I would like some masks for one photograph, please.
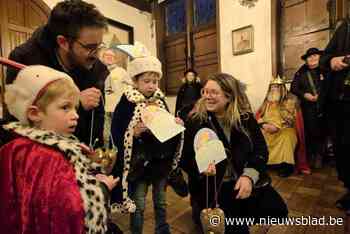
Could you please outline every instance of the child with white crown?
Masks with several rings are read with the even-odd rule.
[[[14,83],[6,87],[5,99],[9,112],[20,121],[4,125],[5,129],[14,133],[17,137],[0,149],[0,224],[3,233],[11,234],[24,233],[32,234],[63,233],[77,234],[86,233],[107,233],[107,210],[106,187],[110,190],[116,185],[117,179],[100,174],[95,176],[90,172],[101,170],[100,166],[91,162],[87,155],[88,150],[72,135],[79,119],[76,110],[79,103],[79,90],[70,77],[66,74],[41,65],[33,65],[25,68],[20,71]]]
[[[170,171],[175,168],[180,156],[181,146],[181,138],[179,135],[169,140],[162,143],[152,134],[141,119],[141,114],[146,107],[150,105],[155,105],[169,112],[164,95],[159,88],[159,82],[162,76],[161,63],[157,58],[152,56],[147,53],[145,48],[138,50],[130,45],[129,55],[133,57],[128,66],[128,71],[134,85],[128,87],[124,92],[114,112],[113,117],[111,130],[114,141],[117,145],[118,151],[118,158],[112,174],[121,178],[122,182],[112,192],[112,200],[116,201],[120,203],[120,207],[112,206],[112,210],[117,209],[123,212],[131,212],[130,227],[132,234],[141,234],[143,230],[145,203],[148,187],[152,184],[152,193],[155,212],[155,233],[160,234],[165,234],[170,233],[170,229],[166,219],[166,192],[165,188]],[[183,124],[182,120],[178,118],[174,120],[179,124]],[[136,205],[136,212],[130,208]]]

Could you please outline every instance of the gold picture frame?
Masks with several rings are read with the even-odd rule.
[[[249,53],[254,51],[254,29],[253,25],[249,25],[233,30],[232,33],[232,41],[233,55],[239,55]]]

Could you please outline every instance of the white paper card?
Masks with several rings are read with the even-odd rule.
[[[152,133],[160,142],[164,142],[170,139],[180,133],[184,131],[186,129],[181,125],[176,123],[175,121],[175,117],[165,110],[159,107],[154,105],[150,105],[145,108],[141,116],[142,120],[147,128],[149,128]]]
[[[199,171],[201,173],[207,170],[210,163],[212,163],[216,164],[227,158],[225,150],[223,143],[219,140],[211,140],[209,141],[208,141],[199,148],[196,152],[196,160]]]

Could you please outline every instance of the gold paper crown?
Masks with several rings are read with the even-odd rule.
[[[279,84],[284,84],[284,83],[280,76],[278,75],[277,77],[273,77],[270,83],[270,85],[274,84],[278,84],[281,85]]]

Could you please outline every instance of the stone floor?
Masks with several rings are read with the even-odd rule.
[[[337,179],[335,169],[332,164],[328,164],[322,169],[314,170],[312,174],[308,176],[302,175],[293,175],[287,178],[279,178],[274,171],[270,172],[273,180],[272,184],[276,190],[280,193],[288,205],[290,217],[298,217],[303,216],[320,217],[325,216],[327,220],[329,217],[338,218],[342,221],[344,217],[344,213],[334,206],[335,201],[345,192],[341,184]],[[191,234],[198,233],[196,228],[191,219],[191,208],[189,204],[189,197],[181,198],[174,193],[169,187],[167,193],[168,209],[168,220],[173,234]],[[330,233],[334,234],[343,233],[343,225],[325,226],[318,225],[312,226],[300,226],[271,226],[267,233],[272,234],[276,233],[281,234],[292,234],[296,233],[315,234],[319,233],[326,234]],[[151,199],[151,191],[150,189],[147,198],[147,205],[145,215],[144,233],[149,234],[154,233],[154,226],[153,209]],[[119,216],[114,219],[125,233],[130,233],[128,230],[128,216]],[[262,227],[256,226],[251,228],[251,234],[265,233]]]

